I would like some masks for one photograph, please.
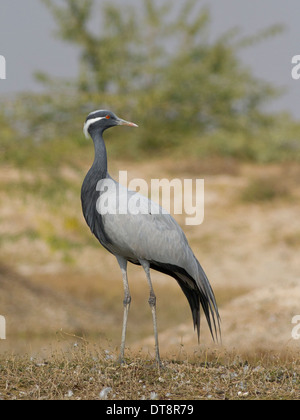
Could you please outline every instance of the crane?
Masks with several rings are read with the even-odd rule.
[[[122,273],[124,289],[124,309],[122,335],[119,361],[124,364],[124,357],[128,317],[131,301],[131,297],[127,272],[128,262],[142,267],[145,272],[150,291],[149,303],[152,313],[155,342],[156,363],[161,366],[159,347],[156,308],[156,299],[151,278],[151,269],[173,277],[178,283],[187,299],[191,308],[194,326],[198,334],[198,343],[200,339],[200,310],[202,306],[213,340],[217,339],[220,335],[220,317],[215,297],[207,276],[194,254],[183,231],[171,215],[164,211],[154,212],[150,211],[156,205],[150,200],[134,191],[130,191],[112,179],[108,172],[107,151],[103,137],[103,133],[108,129],[115,126],[139,127],[137,125],[119,118],[112,111],[98,110],[89,114],[84,125],[84,132],[87,138],[91,137],[94,143],[95,155],[94,161],[83,182],[81,196],[83,214],[88,226],[103,247],[116,257]],[[134,211],[128,204],[132,196],[139,199],[139,211]]]

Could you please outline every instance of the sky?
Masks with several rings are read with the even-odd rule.
[[[243,35],[252,35],[271,25],[279,23],[286,25],[284,33],[245,50],[240,55],[242,61],[258,77],[271,82],[285,91],[281,98],[269,105],[268,110],[273,111],[288,110],[295,118],[300,119],[298,100],[300,92],[300,80],[294,80],[291,73],[293,68],[292,59],[294,55],[300,55],[300,27],[299,23],[300,5],[299,0],[200,0],[200,3],[208,5],[211,11],[211,34],[216,37],[233,27],[240,27]],[[0,80],[0,96],[9,95],[24,91],[38,91],[40,87],[33,77],[35,71],[43,71],[55,77],[74,78],[78,71],[78,49],[62,41],[55,36],[56,23],[46,7],[38,0],[1,0],[0,13],[0,55],[4,56],[6,61],[6,80]],[[138,0],[110,0],[110,3],[138,5]],[[181,4],[185,0],[173,0],[174,3]],[[99,5],[106,0],[95,0]]]

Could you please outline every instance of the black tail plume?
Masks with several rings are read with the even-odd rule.
[[[151,268],[175,278],[181,288],[187,299],[191,309],[195,331],[197,328],[198,340],[200,343],[200,332],[201,310],[201,306],[205,315],[212,337],[214,341],[219,341],[221,338],[220,317],[215,297],[208,280],[200,264],[198,262],[199,270],[199,278],[197,279],[192,278],[185,270],[177,266],[151,262]]]

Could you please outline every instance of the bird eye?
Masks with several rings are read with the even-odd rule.
[[[106,118],[108,120],[111,118],[110,115],[107,115]]]

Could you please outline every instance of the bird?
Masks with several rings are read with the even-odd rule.
[[[175,279],[187,299],[191,309],[194,326],[200,342],[200,316],[201,306],[205,315],[213,340],[218,340],[221,334],[219,311],[215,296],[209,281],[202,267],[194,254],[182,229],[171,215],[146,197],[135,191],[131,191],[114,180],[108,173],[107,149],[104,141],[103,134],[107,129],[118,126],[138,127],[138,125],[118,117],[112,111],[104,110],[98,110],[90,113],[87,117],[84,124],[84,135],[93,140],[95,156],[94,161],[84,180],[81,191],[81,199],[83,215],[92,233],[106,250],[115,256],[121,270],[124,288],[124,296],[123,305],[124,309],[122,333],[119,362],[124,363],[128,316],[131,302],[131,296],[127,272],[128,262],[144,268],[150,291],[149,302],[152,314],[155,343],[155,360],[158,365],[162,366],[159,347],[156,306],[156,296],[152,285],[151,270],[163,273]],[[136,211],[128,204],[131,199],[138,199],[140,211]]]

